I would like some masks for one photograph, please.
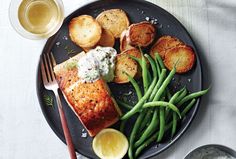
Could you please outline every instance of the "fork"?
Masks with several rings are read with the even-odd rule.
[[[46,55],[44,54],[43,53],[40,59],[41,67],[41,71],[44,87],[48,90],[50,90],[54,92],[56,99],[59,112],[59,114],[63,130],[68,148],[70,156],[71,159],[76,159],[76,155],[74,147],[70,133],[68,127],[66,119],[62,106],[60,98],[58,92],[59,87],[55,77],[55,75],[53,71],[53,67],[57,64],[56,63],[51,51],[50,55],[47,53]]]

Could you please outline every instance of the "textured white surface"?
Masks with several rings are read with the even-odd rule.
[[[236,0],[183,0],[151,0],[158,5],[164,8],[177,17],[184,25],[190,33],[196,43],[201,55],[206,83],[212,83],[212,90],[202,101],[200,110],[193,123],[186,133],[170,148],[160,155],[153,158],[170,159],[181,159],[192,149],[204,144],[214,143],[226,145],[236,150],[236,86],[235,82],[236,74],[235,60],[236,56]],[[0,44],[0,108],[0,159],[65,159],[69,158],[66,146],[60,141],[49,127],[44,118],[39,106],[36,94],[35,82],[36,68],[41,51],[46,41],[33,41],[22,38],[11,28],[8,19],[8,7],[11,0],[0,0],[0,29],[1,33]],[[66,15],[83,4],[87,3],[87,0],[64,0]]]

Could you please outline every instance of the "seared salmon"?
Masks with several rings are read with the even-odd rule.
[[[75,113],[82,123],[87,130],[90,136],[94,136],[100,131],[105,128],[110,126],[119,120],[121,112],[118,106],[115,101],[111,96],[109,88],[104,80],[100,79],[92,83],[85,83],[80,81],[78,75],[78,70],[77,63],[80,58],[86,53],[83,52],[70,59],[54,67],[54,73],[55,71],[57,81],[62,92],[69,105]]]

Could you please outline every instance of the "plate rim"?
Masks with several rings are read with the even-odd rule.
[[[167,143],[165,147],[164,147],[158,151],[149,154],[144,157],[143,158],[143,159],[147,159],[158,155],[170,148],[173,144],[177,142],[189,128],[197,114],[201,103],[201,98],[202,97],[198,98],[193,108],[193,112],[186,124],[179,134],[174,137],[174,139]],[[129,0],[129,1],[141,3],[146,3],[154,7],[157,7],[164,12],[172,17],[176,22],[180,24],[180,25],[188,36],[192,43],[196,52],[195,54],[197,58],[199,63],[200,80],[199,82],[200,88],[202,91],[203,85],[203,77],[201,57],[199,55],[199,49],[197,48],[195,43],[192,37],[188,31],[185,27],[175,16],[165,9],[154,3],[150,2],[146,0]],[[37,97],[42,113],[48,124],[53,131],[60,140],[67,146],[64,136],[58,131],[56,129],[53,125],[52,121],[50,120],[49,119],[47,115],[41,99],[40,92],[39,76],[40,72],[40,59],[39,57],[38,63],[36,69],[36,87]],[[94,3],[100,2],[100,0],[94,0],[89,2],[88,2],[71,11],[65,18],[63,22],[63,24],[69,18],[78,10]],[[54,39],[57,39],[54,37],[59,36],[56,32],[56,34],[49,38],[45,43],[41,52],[40,57],[45,52],[49,52],[50,51],[48,45],[52,44]],[[79,150],[75,149],[78,153],[88,158],[94,158],[87,154],[86,154]],[[124,0],[111,0],[114,1],[126,1]]]

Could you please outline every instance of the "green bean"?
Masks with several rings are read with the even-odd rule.
[[[174,104],[176,103],[177,98],[181,95],[184,90],[184,88],[178,91],[169,99],[169,103]],[[169,115],[169,111],[171,110],[167,108],[166,111],[166,119]]]
[[[186,91],[186,88],[185,87],[181,89],[174,94],[170,100],[170,103],[174,104],[177,103],[178,98],[181,96],[184,91]]]
[[[151,80],[151,75],[148,69],[147,68],[147,62],[145,58],[144,59],[144,54],[140,46],[138,47],[141,54],[141,65],[140,65],[142,68],[142,73],[143,79],[144,77],[148,79],[149,80],[145,80],[148,81],[150,84]],[[147,90],[147,88],[146,90],[144,85],[144,90],[148,91]],[[145,75],[146,76],[143,75],[144,73]],[[144,80],[143,82],[145,82]]]
[[[140,137],[144,131],[143,130],[143,129],[146,125],[148,122],[149,121],[145,121],[146,122],[144,126],[143,124],[144,124],[144,120],[147,120],[145,119],[147,115],[150,111],[149,109],[142,109],[141,113],[139,113],[143,115],[143,119],[142,122],[141,122],[138,130],[137,139],[140,138]],[[150,115],[152,116],[152,111]]]
[[[166,76],[166,72],[167,70],[166,69],[162,69],[162,70],[157,83],[154,88],[149,99],[149,101],[153,101],[153,100],[155,96],[155,95],[159,89],[164,80]]]
[[[185,108],[181,113],[181,116],[185,116],[186,114],[192,107],[195,103],[196,101],[195,97],[193,100],[192,98],[192,100]]]
[[[185,108],[181,113],[181,115],[182,117],[186,115],[186,114],[192,107],[195,103],[196,99],[195,98],[193,99],[192,100]],[[173,132],[172,133],[172,138],[174,134],[176,130],[174,130],[173,129],[176,129],[177,124],[176,126],[173,126],[174,125],[175,125],[174,121],[175,123],[176,121],[176,125],[178,120],[177,118],[172,121],[172,130],[173,131],[175,131]]]
[[[134,60],[139,64],[143,71],[142,64],[142,60],[134,56],[130,55],[129,56],[130,58]],[[152,78],[151,79],[151,75],[148,69],[147,70],[147,74],[149,83],[150,83]]]
[[[128,78],[135,90],[139,101],[142,97],[142,93],[140,88],[138,84],[134,79],[134,78],[129,75],[130,74],[124,73],[126,74]]]
[[[143,55],[147,58],[150,63],[152,68],[153,76],[157,76],[157,67],[158,67],[155,62],[152,58],[150,58],[152,57],[147,54]],[[152,100],[153,97],[151,97],[155,95],[155,91],[152,91],[151,95],[149,99],[149,101],[153,101]],[[161,82],[160,80],[159,84],[156,85],[154,89],[155,90],[156,89],[157,91],[157,88],[155,88],[159,86],[157,85],[161,85],[162,80]],[[164,80],[164,77],[163,78]]]
[[[142,124],[140,123],[146,114],[146,110],[143,110],[143,112],[141,112],[138,118],[135,123],[135,125],[131,133],[130,140],[130,144],[129,148],[128,153],[129,158],[133,159],[133,153],[132,151],[133,147],[133,143],[135,139],[136,134],[139,128],[139,124],[140,125]],[[148,76],[148,72],[146,64],[146,61],[142,55],[142,64],[141,62],[142,70],[143,81],[145,93],[149,93],[150,91],[148,92],[149,89],[148,88],[150,79],[149,81]],[[156,68],[155,69],[155,64],[151,63],[152,68],[153,72],[155,72]],[[153,74],[154,76],[154,82],[156,82],[157,75],[155,73]],[[139,101],[143,99],[139,98]]]
[[[177,114],[174,112],[173,111],[172,118],[173,118],[172,122],[173,124],[172,123],[172,128],[171,137],[172,135],[172,138],[175,133],[177,125]],[[169,101],[170,102],[168,103],[175,104],[177,99],[182,93],[183,91],[184,93],[185,88],[185,87],[175,93],[171,98]],[[169,118],[168,120],[169,116],[169,113],[170,109],[167,109],[166,112],[165,116],[168,122]]]
[[[144,56],[142,54],[142,70],[143,84],[144,92],[148,92],[147,91],[149,84],[148,76],[147,72],[148,68],[147,70],[147,64]]]
[[[201,91],[190,94],[184,97],[177,105],[180,106],[189,100],[191,100],[191,99],[199,97],[206,94],[209,90],[210,88],[207,89],[202,91]]]
[[[139,141],[136,142],[135,145],[136,143],[135,147],[136,147],[144,142],[149,136],[150,135],[157,129],[159,123],[159,119],[155,116],[153,114],[152,118],[153,117],[150,124],[148,126],[144,131],[143,133],[142,131],[142,134],[139,140]],[[152,116],[148,115],[144,118],[146,118],[150,119],[151,117]],[[154,110],[152,109],[148,109],[148,113]],[[165,96],[166,92],[164,93],[162,98]],[[144,121],[141,123],[146,124],[146,122]],[[158,113],[156,108],[155,113]],[[165,99],[163,99],[161,99],[163,100]]]
[[[156,64],[157,72],[160,77],[161,71],[162,67],[161,69],[160,66],[156,58],[154,58],[154,60]]]
[[[156,132],[148,139],[141,145],[137,148],[135,154],[135,158],[137,158],[140,153],[141,153],[143,149],[150,145],[153,141],[155,141],[157,135],[158,137],[159,131],[157,131],[157,132]],[[190,109],[191,109],[194,104],[196,100],[197,99],[192,99],[192,100],[185,108],[181,113],[181,115],[183,118]],[[165,130],[165,132],[168,131],[171,127],[173,123],[172,124],[172,120],[170,123],[166,125]]]
[[[155,141],[157,135],[158,137],[159,132],[158,130],[156,133],[155,133],[141,145],[137,148],[135,154],[135,158],[139,157],[138,156],[142,151],[142,150],[152,143],[154,141]],[[167,131],[171,128],[171,124],[173,123],[168,123],[170,124],[166,125],[165,129],[165,133]]]
[[[175,113],[173,113],[173,114],[172,118],[173,116],[172,122],[173,122],[172,126],[171,137],[173,137],[176,131],[177,125],[177,114]],[[186,106],[182,113],[187,114],[185,113],[189,111],[189,110],[195,102],[196,101],[195,97],[187,106],[187,108]]]
[[[159,121],[160,119],[159,128],[159,133],[157,137],[157,142],[160,142],[162,139],[164,135],[166,123],[165,115],[165,111],[164,108],[160,108],[159,113]],[[165,97],[167,93],[167,91],[165,91],[162,98],[164,99],[162,99],[164,102],[165,98]]]
[[[142,122],[140,127],[140,131],[142,131],[147,124],[149,122],[150,122],[152,116],[153,110],[152,109],[148,109],[148,110]],[[146,109],[145,108],[145,110],[146,110]]]
[[[136,57],[132,55],[129,55],[130,58],[134,60],[141,66],[142,66],[142,60],[141,59]]]
[[[160,87],[155,95],[153,100],[156,101],[158,101],[165,90],[167,86],[170,82],[174,75],[176,71],[176,68],[174,67],[169,74],[162,84],[161,87]]]
[[[157,69],[159,69],[159,68],[158,64],[157,66],[155,62],[149,55],[145,54],[144,56],[147,58],[150,63],[152,68],[153,76],[156,77],[157,75]],[[143,130],[143,129],[146,125],[151,119],[151,115],[153,110],[151,109],[150,108],[147,112],[147,114],[144,119],[144,120],[141,125],[140,127],[140,131]],[[154,93],[155,91],[152,91],[151,95],[152,93],[153,95],[150,96],[148,100],[151,101],[153,100],[151,100],[151,96],[152,96],[156,95]],[[158,85],[161,85],[162,81],[161,83],[159,82],[160,84]],[[164,81],[164,78],[163,79]],[[154,89],[155,90],[155,87]],[[156,89],[157,91],[157,88]]]
[[[157,70],[156,72],[157,68],[157,67],[154,60],[151,58],[152,57],[147,54],[143,55],[147,58],[151,65],[153,73],[153,76],[157,76]]]
[[[147,91],[144,95],[133,108],[120,118],[122,119],[120,120],[124,120],[129,118],[136,113],[141,110],[144,103],[149,97],[151,93],[152,92],[155,85],[156,85],[157,77],[154,77],[154,78],[150,86]]]
[[[171,137],[172,138],[175,134],[177,126],[177,114],[174,112],[173,112],[172,116],[173,120],[172,118],[172,124]]]
[[[163,69],[162,74],[159,79],[149,99],[149,101],[152,101],[155,95],[155,91],[156,93],[157,91],[161,85],[164,80],[166,72],[166,69]],[[154,122],[159,122],[156,120],[154,121],[152,120],[150,125],[147,128],[144,133],[140,139],[140,143],[136,143],[136,146],[142,142],[144,142],[141,140],[145,140],[147,135],[146,134],[155,130],[152,124]],[[144,119],[144,121],[143,121],[141,126],[140,129],[141,131],[146,125],[148,120],[149,122],[151,118],[150,112],[154,111],[151,109],[149,109],[147,113],[147,115]],[[149,61],[152,67],[152,70],[154,70],[154,66],[157,66],[153,60],[149,55],[145,55]],[[157,72],[155,72],[157,71],[153,72],[154,76],[157,76]],[[158,69],[160,68],[155,68]]]
[[[120,127],[120,131],[124,133],[125,125],[127,121],[128,120],[125,120],[121,121]]]
[[[144,95],[132,109],[125,114],[125,115],[121,117],[121,120],[124,120],[129,118],[137,112],[142,108],[142,106],[149,97],[151,94],[156,84],[157,78],[156,74],[154,74],[154,77],[152,82],[147,91]],[[155,71],[155,66],[152,66],[153,71]]]
[[[159,133],[157,137],[157,142],[160,142],[162,139],[164,135],[165,130],[164,132],[165,128],[165,113],[164,108],[160,108],[159,113],[159,119],[160,117],[159,121],[160,119],[159,129]]]
[[[141,90],[137,83],[129,74],[125,73],[127,76],[129,80],[135,89],[138,99],[138,100],[142,98],[142,95]],[[132,107],[127,104],[123,102],[118,100],[118,102],[117,100],[118,104],[122,105],[126,108],[132,109],[134,107]],[[124,130],[125,125],[127,121],[127,120],[123,120],[122,122],[121,120],[120,131],[123,132]]]
[[[118,99],[116,99],[116,101],[118,104],[119,105],[129,110],[131,110],[133,107],[126,103]]]
[[[138,48],[142,56],[144,54],[142,49],[139,45]]]
[[[135,142],[134,147],[137,147],[145,141],[155,130],[155,128],[156,128],[159,121],[157,120],[158,114],[157,110],[154,110],[154,113],[150,124],[146,130],[142,133],[142,135],[139,140]]]
[[[159,54],[160,53],[155,53],[155,57],[157,60],[162,69],[166,68],[165,67],[163,62]]]
[[[130,136],[129,139],[129,144],[128,155],[130,159],[133,159],[133,144],[135,140],[137,132],[142,121],[145,114],[144,113],[140,113],[136,121],[135,122],[135,123]]]
[[[150,77],[151,75],[148,75],[147,64],[145,59],[141,51],[142,56],[141,59],[138,58],[134,56],[130,55],[129,54],[130,58],[131,58],[136,61],[137,61],[140,66],[142,69],[143,84],[143,86],[146,93],[148,86],[148,82],[149,82],[151,77]],[[148,73],[150,74],[150,72]]]
[[[178,108],[174,105],[168,102],[160,101],[155,101],[153,102],[148,102],[143,105],[143,108],[154,107],[158,107],[156,106],[161,107],[168,107],[169,108],[178,114],[181,119],[181,116]]]
[[[187,94],[188,93],[186,88],[184,86],[183,90],[184,89],[181,94],[180,94],[178,98],[176,98],[175,103],[179,103],[179,101],[183,99]]]

